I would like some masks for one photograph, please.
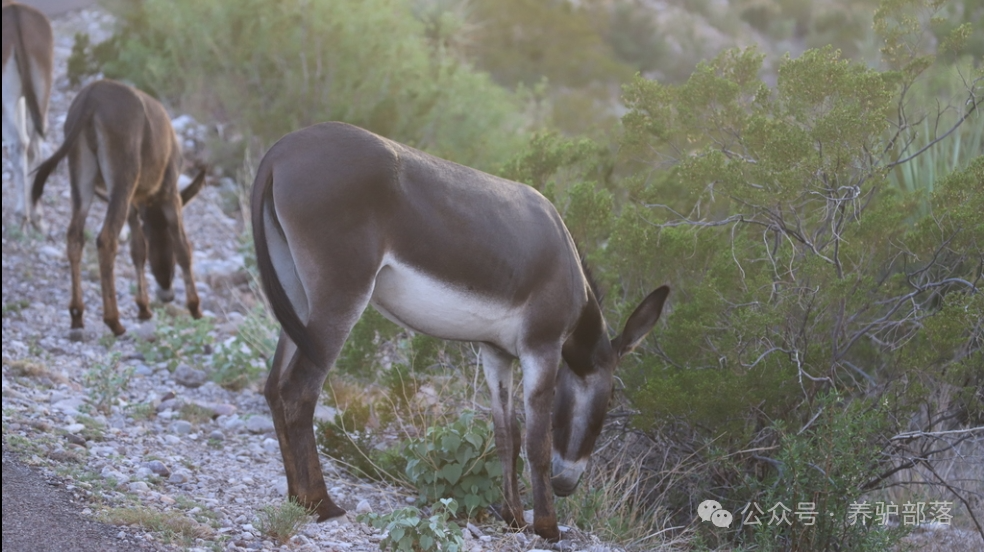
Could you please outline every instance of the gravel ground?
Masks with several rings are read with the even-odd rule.
[[[53,549],[104,550],[156,549],[247,550],[269,549],[358,551],[378,550],[381,533],[353,520],[355,511],[388,512],[413,500],[407,490],[366,483],[348,476],[323,457],[324,468],[333,498],[351,513],[343,520],[304,524],[295,537],[283,545],[259,531],[262,508],[283,502],[287,484],[271,419],[257,385],[235,393],[204,379],[203,374],[188,366],[172,372],[165,365],[147,361],[138,351],[140,340],[155,336],[155,321],[139,324],[132,294],[134,271],[127,253],[129,243],[122,243],[115,267],[122,322],[129,332],[115,341],[102,323],[95,241],[90,238],[83,257],[83,286],[87,326],[81,341],[68,334],[70,281],[63,237],[71,211],[66,163],[62,163],[49,181],[43,198],[45,233],[21,232],[14,223],[9,164],[5,150],[3,185],[2,353],[3,357],[4,525],[3,550],[39,550],[31,541],[49,533],[52,525],[65,527],[77,537],[71,547],[55,544]],[[205,316],[212,319],[217,344],[232,335],[256,300],[249,289],[238,244],[244,225],[220,186],[208,186],[185,210],[185,225],[195,251],[195,268]],[[110,18],[100,10],[80,10],[53,18],[56,41],[56,79],[49,116],[50,128],[45,154],[53,152],[61,142],[64,117],[75,92],[63,75],[75,32],[87,31],[95,42],[107,37]],[[560,545],[548,545],[530,534],[507,532],[491,524],[464,533],[472,552],[546,549],[613,551],[590,536],[571,531]],[[111,354],[120,354],[122,368],[134,371],[129,379],[108,390],[86,376],[108,364]],[[203,127],[186,116],[174,118],[187,146],[197,147]],[[123,529],[93,523],[128,513],[140,521]],[[105,209],[97,200],[88,219],[89,236],[97,235]],[[41,502],[41,507],[8,507],[8,484],[12,496]],[[94,407],[107,392],[119,395],[106,413]],[[173,522],[169,531],[147,531],[162,515]],[[188,421],[187,405],[195,405],[208,414]],[[60,512],[58,518],[32,518],[33,511]],[[177,302],[183,301],[182,279],[176,277]],[[16,548],[18,534],[27,548]],[[18,489],[14,481],[30,481]]]

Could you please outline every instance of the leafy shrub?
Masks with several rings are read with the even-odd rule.
[[[201,356],[212,353],[212,345],[214,341],[212,322],[209,318],[194,319],[186,315],[171,316],[166,309],[156,309],[155,318],[157,325],[154,340],[141,340],[137,341],[137,348],[147,361],[152,363],[165,362],[172,371],[182,362],[196,363]]]
[[[476,418],[474,411],[463,411],[459,417],[449,424],[429,427],[423,437],[409,439],[403,443],[403,454],[407,459],[406,472],[409,482],[417,488],[422,503],[429,504],[443,498],[453,498],[461,503],[467,517],[475,517],[501,497],[502,468],[494,449],[494,434],[490,422]]]
[[[264,507],[259,517],[257,527],[261,532],[274,538],[281,544],[286,544],[297,532],[303,524],[311,518],[312,512],[297,502],[293,497],[287,501],[277,505],[268,505]]]
[[[273,5],[263,0],[226,0],[199,2],[192,0],[130,0],[114,5],[121,26],[113,39],[116,55],[102,67],[107,76],[129,79],[139,87],[178,104],[198,116],[220,117],[234,121],[240,134],[259,138],[260,144],[270,144],[288,132],[323,121],[338,120],[355,124],[399,141],[469,165],[491,167],[502,161],[519,136],[521,104],[514,95],[493,84],[489,77],[428,44],[424,25],[414,17],[406,0],[347,0],[331,2],[281,1]]]
[[[457,511],[457,503],[452,499],[441,499],[434,507],[434,514],[425,519],[418,509],[411,507],[406,507],[385,515],[372,513],[358,515],[359,522],[368,523],[375,528],[384,530],[386,534],[380,543],[380,549],[402,552],[462,552],[465,548],[461,527],[449,520]]]
[[[104,414],[109,414],[112,408],[117,402],[121,393],[127,388],[134,373],[134,367],[121,367],[121,354],[115,351],[104,361],[96,363],[83,375],[83,383],[88,388],[91,405],[98,411]]]
[[[244,388],[263,374],[275,351],[277,340],[276,322],[263,306],[258,305],[253,308],[240,325],[236,334],[217,346],[211,360],[211,379],[229,390],[239,390]]]
[[[374,480],[403,482],[401,474],[405,468],[406,460],[398,453],[398,448],[385,446],[380,432],[369,429],[370,405],[366,404],[350,405],[332,420],[318,423],[316,430],[316,439],[321,453],[340,462],[355,475]]]

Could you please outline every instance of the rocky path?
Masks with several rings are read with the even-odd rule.
[[[87,327],[82,339],[70,339],[68,309],[70,280],[64,242],[70,207],[67,173],[64,162],[48,182],[43,200],[46,233],[22,232],[14,223],[9,164],[5,150],[3,175],[2,368],[4,468],[3,479],[3,550],[43,550],[38,543],[54,543],[56,525],[72,545],[52,545],[63,550],[133,550],[137,549],[351,551],[379,550],[380,533],[349,517],[320,524],[307,522],[284,544],[263,532],[264,508],[283,504],[286,482],[270,416],[256,383],[236,393],[220,387],[191,365],[171,371],[165,362],[148,361],[143,340],[160,338],[161,326],[137,323],[132,291],[134,274],[125,243],[121,245],[116,267],[122,322],[131,331],[116,341],[101,322],[101,304],[94,240],[102,221],[104,207],[96,201],[88,220],[89,237],[83,260],[83,285]],[[255,303],[244,269],[240,237],[245,229],[229,181],[223,186],[209,186],[185,210],[186,229],[194,247],[198,287],[215,344],[233,336]],[[75,93],[63,73],[75,31],[89,32],[95,42],[108,35],[109,17],[99,10],[80,10],[54,17],[57,77],[52,99],[47,154],[59,146],[66,111]],[[332,496],[349,511],[389,512],[411,500],[408,490],[369,484],[350,477],[323,458]],[[506,532],[493,525],[464,532],[471,552],[555,548],[527,534]],[[605,552],[613,549],[572,530],[559,548]],[[194,147],[202,128],[185,116],[175,120],[188,145]],[[180,277],[175,279],[178,302],[184,300]],[[174,320],[188,317],[177,309]]]

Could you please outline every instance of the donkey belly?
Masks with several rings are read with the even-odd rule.
[[[399,262],[387,260],[377,275],[371,303],[381,314],[398,324],[409,329],[443,339],[490,342],[510,351],[515,348],[516,339],[522,326],[521,309],[495,300],[443,282],[436,278]]]

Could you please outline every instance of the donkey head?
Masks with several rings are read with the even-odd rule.
[[[172,284],[175,272],[175,259],[172,228],[179,222],[173,204],[167,201],[147,202],[140,210],[143,231],[147,241],[149,262],[153,276],[158,284],[157,296],[161,302],[171,302],[174,298]],[[192,182],[180,192],[181,208],[193,199],[201,189],[205,181],[206,170],[201,170]]]
[[[669,291],[669,286],[662,286],[648,295],[629,317],[621,334],[609,341],[607,337],[607,327],[599,311],[582,317],[582,322],[564,346],[564,362],[558,374],[552,419],[553,427],[553,450],[551,482],[555,495],[568,496],[576,489],[603,425],[612,391],[614,372],[619,360],[638,346],[658,320]]]

